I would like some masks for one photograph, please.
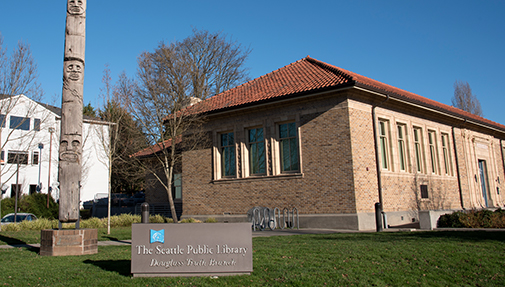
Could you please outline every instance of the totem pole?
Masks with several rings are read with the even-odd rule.
[[[64,64],[63,77],[62,102],[61,128],[59,152],[59,187],[60,191],[59,208],[59,222],[76,222],[79,218],[80,185],[82,166],[82,134],[83,112],[83,85],[85,57],[85,30],[86,0],[68,0],[67,5],[67,11],[65,37]]]

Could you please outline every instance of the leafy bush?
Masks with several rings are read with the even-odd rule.
[[[449,214],[442,215],[439,219],[437,223],[437,227],[474,228],[505,228],[505,211],[500,208],[494,211],[487,210],[481,210],[459,211]]]
[[[15,224],[2,225],[2,231],[38,230],[45,229],[54,229],[58,228],[58,220],[56,219],[39,218],[38,220],[32,221],[25,221]],[[115,216],[111,216],[111,228],[120,227],[128,227],[135,223],[141,223],[141,215],[123,214]],[[92,218],[80,221],[80,228],[107,228],[107,218],[98,218],[92,217]],[[172,218],[168,218],[161,215],[150,215],[149,220],[150,223],[173,223]],[[179,221],[182,223],[201,223],[201,221],[190,218]],[[65,229],[75,228],[75,223],[64,223],[62,227]]]
[[[211,217],[209,218],[208,218],[203,222],[208,223],[216,223],[218,222],[215,218]]]
[[[49,208],[47,208],[47,194],[35,193],[31,195],[24,195],[19,198],[18,205],[18,212],[32,213],[39,218],[43,218],[52,219],[58,218],[59,208],[58,204],[54,200],[50,195],[49,200]],[[7,198],[3,199],[1,205],[2,217],[9,213],[14,213],[15,203],[15,198]]]
[[[186,218],[188,219],[184,219],[179,222],[181,223],[202,223],[202,221],[194,219],[195,218]]]

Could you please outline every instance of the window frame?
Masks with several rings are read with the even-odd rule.
[[[32,151],[32,157],[31,164],[34,165],[38,165],[40,161],[40,155],[39,151]],[[35,159],[37,159],[37,162],[35,162]]]
[[[408,158],[409,160],[408,153],[409,155],[408,146],[407,138],[408,140],[407,128],[406,124],[402,123],[397,123],[397,134],[398,148],[399,166],[399,170],[403,172],[408,172],[409,170],[409,163]],[[403,167],[402,169],[402,165],[403,163]]]
[[[421,184],[420,187],[420,195],[421,199],[429,199],[429,194],[428,185],[426,184]]]
[[[263,126],[253,127],[247,129],[246,132],[247,142],[246,140],[247,152],[248,169],[247,176],[262,176],[267,174],[267,162],[266,157],[267,153],[266,150],[267,146],[265,140],[265,129]],[[251,140],[251,131],[255,131],[256,135],[255,134],[252,142]],[[262,166],[258,167],[257,172],[253,166],[257,163]],[[261,130],[261,139],[256,138],[258,135],[258,130]],[[262,154],[258,153],[258,150],[261,146],[263,149]]]
[[[440,174],[439,169],[438,150],[436,132],[435,130],[428,130],[428,145],[430,153],[430,156],[431,170],[433,174]]]
[[[237,177],[237,160],[236,153],[237,155],[236,143],[235,138],[236,140],[235,133],[232,131],[218,133],[218,150],[219,156],[218,154],[219,159],[218,166],[219,170],[218,175],[219,178],[233,178]],[[226,161],[227,149],[231,154],[228,160],[234,159],[232,160],[234,161],[229,163],[234,165],[229,168],[233,170],[233,173],[227,174],[226,171],[226,164],[228,161],[227,159]],[[233,141],[230,145],[230,143],[223,144],[223,136],[226,135],[230,135],[230,133],[233,137]]]
[[[422,128],[420,127],[414,126],[413,129],[414,149],[416,161],[416,171],[420,173],[423,173],[425,169],[424,168],[425,164],[424,163],[424,152],[423,137]]]
[[[41,119],[35,118],[34,117],[33,126],[33,130],[36,131],[40,131],[41,129]]]
[[[21,155],[19,164],[22,165],[28,165],[29,161],[28,160],[29,156],[29,152],[25,151],[19,151],[9,150],[7,156],[7,163],[10,164],[17,164],[17,159],[15,155]]]
[[[451,156],[450,141],[449,134],[447,133],[441,133],[442,154],[443,155],[445,176],[446,175],[453,175],[452,159]]]
[[[379,139],[380,159],[380,166],[382,170],[391,170],[390,150],[390,146],[389,144],[390,140],[389,131],[389,120],[383,119],[379,119],[378,132]]]
[[[278,156],[279,171],[281,174],[298,173],[300,172],[300,157],[299,146],[298,127],[295,121],[290,121],[276,124],[277,130]],[[285,149],[284,148],[284,142],[288,142],[289,161],[291,168],[289,169],[285,169],[286,164],[284,156]],[[287,125],[287,135],[283,136],[283,126]],[[293,127],[292,131],[294,131],[294,135],[290,133],[290,127]],[[294,158],[292,157],[296,157],[296,163],[293,164],[292,162]],[[294,146],[291,145],[294,144]]]
[[[182,200],[182,173],[173,173],[172,184],[172,198],[175,200]],[[178,195],[178,192],[180,196],[176,196]]]
[[[20,117],[11,115],[9,121],[9,128],[12,129],[27,131],[31,130],[30,129],[30,122],[31,122],[30,118],[26,117]]]

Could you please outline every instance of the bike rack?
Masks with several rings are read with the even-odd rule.
[[[282,229],[287,228],[293,229],[295,226],[295,218],[296,220],[296,228],[299,229],[299,217],[298,210],[295,206],[291,211],[287,208],[284,208],[282,212],[282,222],[281,219],[281,213],[279,207],[274,207],[272,215],[272,209],[259,207],[254,207],[252,211],[252,227],[255,232],[257,228],[261,231],[265,230],[267,227],[271,230],[275,230],[278,227]],[[275,219],[277,214],[277,220]]]

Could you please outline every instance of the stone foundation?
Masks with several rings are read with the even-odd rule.
[[[41,230],[41,242],[39,255],[44,256],[58,256],[79,255],[94,254],[98,253],[97,244],[97,229],[77,229],[63,230],[51,229],[49,230]]]

